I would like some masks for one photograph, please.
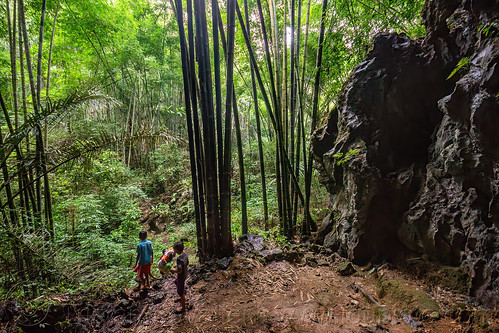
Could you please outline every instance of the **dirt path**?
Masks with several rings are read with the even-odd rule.
[[[459,317],[454,320],[447,316],[436,320],[426,319],[417,327],[418,322],[408,317],[404,320],[401,315],[401,304],[386,297],[379,301],[383,306],[372,304],[360,293],[355,292],[351,287],[352,283],[362,287],[366,292],[376,297],[376,279],[372,276],[364,277],[340,276],[333,267],[325,266],[314,267],[292,264],[285,261],[275,261],[265,265],[255,258],[236,257],[227,270],[204,274],[204,278],[190,287],[187,294],[188,304],[193,307],[185,314],[175,314],[174,309],[178,306],[172,277],[166,278],[162,283],[167,290],[165,299],[159,304],[151,305],[139,325],[135,328],[135,332],[464,332],[472,325],[469,319]],[[443,313],[449,313],[449,297],[460,297],[445,295],[431,295],[438,301]],[[486,331],[495,332],[499,328],[496,317],[495,321],[487,323]],[[424,287],[408,280],[403,281],[408,286],[421,291]],[[389,277],[394,278],[396,272],[391,271]]]
[[[8,318],[0,321],[0,332],[78,332],[183,332],[370,332],[499,332],[499,311],[481,308],[469,297],[444,290],[437,286],[429,286],[389,266],[358,268],[336,254],[316,246],[291,245],[284,249],[263,242],[260,236],[238,244],[235,259],[221,259],[204,266],[193,267],[188,281],[187,298],[189,310],[184,314],[176,314],[175,309],[179,306],[172,275],[154,283],[155,290],[147,292],[119,291],[97,294],[91,291],[77,295],[53,295],[47,299],[47,306],[15,312],[16,302],[0,303],[0,318]],[[445,274],[435,271],[442,278]]]

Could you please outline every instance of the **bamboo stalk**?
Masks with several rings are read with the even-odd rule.
[[[312,135],[317,123],[317,116],[320,82],[320,78],[322,63],[322,56],[324,37],[327,6],[327,0],[323,0],[322,8],[321,23],[315,71],[316,73],[315,77],[312,112],[310,135]],[[307,164],[307,173],[305,179],[305,208],[304,206],[305,215],[303,224],[304,228],[303,233],[308,235],[310,232],[310,204],[312,169],[313,155],[310,149]]]
[[[189,73],[189,62],[185,40],[185,33],[182,18],[182,13],[183,13],[181,0],[176,0],[176,14],[179,31],[182,62],[182,69],[184,85],[184,90],[186,110],[189,149],[191,173],[193,188],[197,236],[198,248],[202,258],[204,250],[200,215],[198,183],[198,174],[196,168],[196,161],[194,137],[194,131],[192,121],[191,101],[190,94],[191,87]]]
[[[260,176],[262,187],[262,199],[264,214],[264,229],[267,230],[269,229],[269,225],[268,208],[266,188],[265,170],[262,139],[260,120],[260,113],[258,105],[254,68],[252,63],[250,63],[251,77],[252,86],[253,104],[255,114],[257,137],[259,158],[260,172]],[[249,17],[249,11],[248,4],[247,0],[244,0],[245,11],[245,15],[247,31],[248,36],[251,36],[250,30]],[[273,3],[273,0],[270,0],[269,3]]]

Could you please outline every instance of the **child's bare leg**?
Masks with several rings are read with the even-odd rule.
[[[180,299],[181,307],[176,310],[179,313],[184,313],[186,308],[186,305],[185,294],[181,296],[180,295]]]
[[[141,278],[140,282],[139,283],[139,288],[140,290],[145,288],[146,282],[144,281],[146,280]]]

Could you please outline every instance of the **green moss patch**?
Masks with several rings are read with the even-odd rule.
[[[449,289],[463,294],[467,294],[469,285],[469,274],[461,267],[457,267],[441,265],[423,260],[415,260],[403,267],[405,271],[412,275],[425,280],[429,284],[435,286],[437,285],[443,288]]]
[[[390,279],[386,277],[380,277],[377,281],[376,285],[379,298],[392,300],[399,305],[399,308],[401,312],[420,318],[429,316],[433,312],[439,312],[440,310],[438,304],[423,291],[417,290],[415,286],[406,283],[404,280],[397,278]]]

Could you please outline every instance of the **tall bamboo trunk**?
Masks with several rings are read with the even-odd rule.
[[[311,136],[315,129],[317,121],[317,115],[320,84],[320,78],[322,63],[322,56],[325,26],[326,13],[327,9],[327,0],[323,0],[320,31],[316,62],[315,73],[314,91],[313,98],[312,114],[310,134]],[[303,224],[304,228],[302,233],[306,235],[310,233],[311,224],[310,213],[310,202],[312,170],[312,166],[313,158],[311,150],[310,148],[307,164],[307,172],[305,180],[305,208],[304,206],[305,215]]]
[[[241,130],[235,92],[234,93],[233,97],[234,101],[233,106],[235,127],[236,131],[237,146],[238,156],[238,162],[240,179],[241,199],[241,215],[242,233],[243,235],[248,234],[248,225],[247,202],[246,183],[245,179],[244,162],[244,158],[242,146]]]
[[[38,105],[40,105],[41,92],[42,70],[42,59],[43,49],[44,29],[46,9],[46,0],[42,0],[41,17],[39,29],[39,42],[38,47],[37,70],[37,85],[36,94]]]
[[[304,48],[302,62],[301,76],[299,92],[300,96],[300,103],[301,103],[300,107],[303,111],[304,100],[305,96],[304,94],[305,78],[306,73],[307,57],[309,29],[310,16],[311,0],[308,0],[307,9],[306,25],[304,43]]]
[[[204,183],[204,158],[200,127],[199,125],[198,106],[197,98],[200,92],[196,79],[195,59],[194,36],[194,32],[192,16],[192,0],[187,0],[188,37],[189,49],[189,69],[190,81],[189,79],[192,103],[193,121],[193,125],[196,153],[196,160],[197,176],[198,190],[201,234],[202,240],[202,255],[201,260],[204,260],[207,244],[206,219]]]
[[[46,98],[49,99],[50,93],[50,82],[51,66],[52,62],[53,44],[55,35],[55,31],[57,19],[60,7],[60,0],[58,0],[58,2],[54,18],[50,43],[49,52],[49,56],[47,66],[46,92]],[[44,130],[45,138],[45,147],[48,147],[48,118],[45,118]]]
[[[227,40],[226,63],[226,102],[225,125],[224,151],[222,185],[220,189],[221,215],[222,256],[228,256],[232,251],[230,208],[231,208],[231,197],[230,192],[231,174],[232,164],[231,166],[232,154],[231,144],[232,136],[232,114],[234,106],[234,95],[233,76],[234,54],[235,26],[235,0],[228,0],[227,11]]]
[[[262,138],[260,119],[260,113],[258,105],[258,98],[256,88],[255,76],[253,64],[250,64],[251,74],[253,104],[255,115],[258,147],[261,182],[262,190],[262,199],[264,214],[264,229],[269,230],[268,206],[267,199],[267,194],[265,172]],[[244,1],[245,11],[245,15],[247,31],[248,36],[251,36],[250,30],[249,17],[249,10],[247,0]],[[273,0],[270,0],[269,3],[273,3]],[[276,79],[279,85],[280,80]],[[275,39],[273,43],[277,44]]]
[[[279,112],[274,113],[264,85],[260,73],[250,41],[250,39],[247,33],[244,22],[237,3],[236,4],[236,9],[239,22],[244,37],[250,60],[254,67],[255,71],[255,75],[267,109],[274,129],[276,133],[276,159],[279,158],[281,162],[275,164],[280,165],[290,173],[293,181],[297,189],[298,195],[303,205],[304,203],[304,198],[299,186],[298,182],[295,176],[284,146],[282,126],[281,120],[279,117]],[[261,5],[258,11],[260,11],[262,23],[264,23],[261,11]],[[265,42],[267,57],[268,55],[268,44]],[[286,177],[278,177],[278,181],[280,179],[285,181]],[[264,33],[264,41],[266,40],[266,36]],[[270,60],[268,56],[266,60]],[[279,110],[278,106],[275,110]],[[275,171],[279,173],[279,170]],[[284,217],[287,214],[283,214]],[[262,24],[263,28],[264,24]]]
[[[269,8],[271,24],[271,32],[273,49],[274,67],[275,70],[274,73],[276,85],[276,90],[280,96],[281,87],[282,83],[280,73],[280,62],[279,53],[280,55],[279,46],[279,37],[276,11],[275,0],[269,0]],[[249,29],[249,25],[247,21],[248,30]]]
[[[275,110],[279,109],[281,104],[277,96],[276,89],[276,85],[274,80],[272,63],[270,51],[265,22],[262,9],[261,0],[257,0],[257,4],[259,13],[262,32],[264,44],[265,52],[265,56],[267,65],[267,69],[269,74],[271,96]]]
[[[35,136],[37,144],[37,151],[39,155],[40,171],[43,176],[44,190],[44,197],[45,219],[51,240],[55,243],[55,233],[54,222],[52,212],[51,196],[49,179],[46,166],[46,159],[43,136],[40,123],[38,122]],[[44,34],[44,29],[46,9],[46,0],[42,0],[42,4],[40,26],[38,51],[37,68],[37,103],[41,109],[41,97],[42,65],[43,44]]]
[[[8,25],[9,45],[9,49],[11,65],[12,92],[14,119],[14,130],[9,130],[11,135],[19,128],[19,113],[17,87],[17,63],[16,59],[17,47],[17,27],[18,25],[16,20],[17,16],[17,1],[13,1],[12,24],[10,17],[11,17],[9,5],[9,0],[6,0],[6,8]],[[25,195],[25,191],[21,191],[19,203],[21,214],[21,219],[23,226],[26,226],[25,201],[24,199]],[[19,162],[17,163],[18,175],[18,183],[19,189],[24,189],[24,184],[23,179],[24,169]],[[16,152],[18,161],[23,161],[22,160],[22,156],[19,156],[19,152]],[[16,150],[20,151],[19,146]],[[7,118],[5,119],[9,120],[11,119]]]
[[[198,177],[196,167],[196,161],[194,137],[194,131],[192,122],[191,101],[190,95],[191,91],[191,87],[189,71],[189,62],[186,43],[183,19],[182,0],[176,0],[175,2],[177,23],[178,24],[181,50],[182,70],[184,86],[184,90],[187,124],[188,136],[188,140],[190,159],[191,175],[193,188],[195,212],[196,229],[199,257],[203,259],[204,253],[203,238],[201,226],[201,218],[199,203]]]
[[[211,69],[206,19],[205,4],[204,0],[194,0],[194,6],[196,26],[196,52],[199,63],[199,67],[201,106],[201,110],[203,122],[204,155],[205,161],[204,167],[206,198],[207,214],[207,252],[212,255],[219,255],[221,248],[221,230],[218,206],[217,165],[215,147],[215,125],[213,107]]]
[[[232,100],[234,116],[234,123],[236,130],[236,141],[238,152],[238,160],[241,189],[241,214],[242,234],[248,234],[247,206],[246,187],[244,169],[244,159],[242,147],[241,129],[234,85],[232,80],[232,94],[233,92]],[[230,43],[234,44],[235,36],[231,36],[231,40],[229,41],[225,39],[221,17],[219,17],[218,22],[222,45],[226,56],[226,65],[228,69],[227,73],[233,77],[234,47],[229,48],[228,44]],[[231,8],[229,8],[232,12],[228,26],[230,34],[235,34],[235,6],[232,4]],[[221,200],[221,209],[223,215],[228,213],[228,217],[230,220],[230,209],[228,212],[223,209],[223,200]],[[225,168],[225,160],[230,159],[230,155],[224,155],[224,170]],[[230,178],[230,169],[224,176]],[[224,154],[230,154],[225,150],[228,146],[224,146]],[[232,64],[229,63],[229,54],[232,59]],[[228,139],[228,133],[226,127],[226,139]],[[229,209],[230,207],[230,192],[229,194]],[[229,149],[231,144],[229,138]],[[228,120],[226,115],[226,121]]]
[[[282,95],[280,99],[277,95],[275,83],[273,78],[273,74],[271,57],[264,18],[260,0],[257,0],[257,3],[259,12],[264,43],[267,67],[271,84],[271,90],[275,114],[275,125],[276,136],[280,142],[277,142],[276,147],[276,161],[280,161],[276,165],[276,173],[277,179],[276,183],[278,196],[279,208],[279,214],[283,230],[287,234],[289,230],[288,219],[290,211],[288,211],[289,205],[289,183],[287,180],[288,175],[289,175],[286,164],[286,159],[284,156],[286,148],[286,134],[283,128],[283,123],[287,123],[281,119],[286,118],[287,117],[282,117],[282,111],[285,110],[286,100]],[[283,82],[283,91],[285,88],[287,82]],[[286,54],[286,47],[284,47],[284,54]],[[283,78],[286,78],[285,73],[283,73]],[[286,42],[286,38],[284,36],[284,43]],[[285,66],[284,61],[282,66]]]
[[[18,215],[10,183],[10,178],[4,149],[0,149],[0,157],[2,173],[5,185],[5,192],[7,200],[7,204],[9,212],[10,225],[5,218],[6,228],[9,232],[15,232],[15,230],[19,225]],[[10,240],[14,256],[16,259],[17,271],[19,275],[19,278],[24,278],[25,273],[22,253],[17,237],[12,237],[9,235],[8,239]],[[0,91],[0,108],[2,108],[3,112],[8,115],[7,109]],[[3,134],[0,127],[0,147],[4,147],[3,138]],[[3,204],[2,206],[2,212],[4,209]]]
[[[41,92],[42,70],[43,39],[44,35],[44,29],[46,6],[46,0],[42,0],[41,18],[39,28],[39,39],[38,50],[37,65],[36,92],[36,103],[38,106],[38,112],[36,112],[37,120],[35,132],[35,143],[37,160],[36,167],[37,165],[36,172],[37,178],[43,175],[43,157],[44,153],[42,132],[39,117],[43,115],[40,114],[41,110]],[[42,194],[41,187],[41,183],[39,180],[37,183],[37,192],[39,197],[38,199],[40,210],[41,211]]]
[[[301,25],[301,11],[302,1],[300,0],[298,2],[298,11],[297,20],[296,27],[297,25],[296,34],[296,39],[294,55],[294,65],[292,69],[296,74],[294,82],[294,99],[295,99],[293,111],[295,116],[295,120],[300,118],[298,105],[299,101],[299,61],[300,47]],[[300,135],[300,130],[299,119],[298,121],[298,125],[293,127],[292,135],[294,135],[294,129],[295,131],[297,126],[298,130],[297,136],[296,155],[293,149],[293,154],[295,154],[291,159],[292,162],[295,162],[295,166],[294,171],[298,181],[300,177],[299,168],[299,157]],[[292,225],[296,228],[297,219],[298,203],[298,198],[295,189],[294,184],[292,187],[292,199],[293,201],[292,206],[293,210]],[[290,142],[294,145],[294,139]]]
[[[218,26],[223,24],[221,19],[219,19],[220,12],[219,11],[218,0],[211,0],[212,8],[212,28],[214,68],[215,88],[215,105],[216,123],[217,145],[217,156],[219,180],[220,197],[222,195],[221,190],[223,186],[223,163],[224,165],[223,156],[224,152],[222,118],[222,97],[221,86],[220,63],[219,36],[219,29],[222,34],[224,30]],[[220,211],[224,211],[223,205],[225,204],[224,200],[220,200]]]
[[[33,228],[33,221],[36,210],[34,195],[34,190],[32,186],[27,184],[31,183],[29,182],[32,177],[31,170],[32,169],[26,168],[23,177],[24,200],[25,202],[24,206],[26,213],[28,224]],[[27,123],[28,116],[25,78],[24,65],[23,39],[22,35],[21,14],[20,10],[18,10],[18,27],[19,49],[20,71],[21,83],[22,103],[22,107],[24,123]],[[30,154],[30,137],[28,132],[25,139],[26,145],[26,152],[29,157]]]
[[[13,7],[12,20],[11,24],[11,17],[9,5],[9,0],[6,0],[6,7],[8,28],[9,44],[9,48],[11,67],[12,88],[12,92],[14,119],[15,128],[17,129],[19,125],[18,112],[17,82],[17,72],[16,53],[17,49],[16,44],[17,34],[16,27],[17,29],[16,18],[16,1],[14,1]]]
[[[305,79],[307,64],[307,57],[309,29],[310,16],[311,0],[308,0],[307,9],[306,25],[304,43],[304,48],[302,61],[300,85],[299,90],[299,101],[300,107],[299,111],[301,120],[299,124],[301,130],[302,140],[302,148],[303,162],[304,172],[305,178],[308,173],[307,157],[306,146],[305,129],[304,124],[306,120],[305,116],[306,94],[304,93],[305,83]],[[307,224],[302,224],[302,234],[306,235],[308,231]],[[311,220],[309,210],[305,212],[304,208],[304,216],[307,220]],[[300,149],[300,147],[297,147],[297,155]]]
[[[300,157],[301,125],[299,124],[303,122],[300,111],[301,108],[297,105],[300,100],[299,87],[299,74],[300,76],[299,67],[300,53],[301,31],[301,18],[302,0],[298,0],[298,5],[297,27],[296,31],[295,58],[293,70],[296,71],[295,86],[295,101],[297,98],[298,103],[295,103],[295,110],[297,121],[297,134],[296,136],[297,140],[295,158],[295,175],[299,181],[300,175],[299,169],[300,165]],[[293,186],[293,193],[292,197],[293,203],[293,212],[292,223],[296,231],[297,218],[298,210],[298,196]]]
[[[41,170],[41,153],[40,141],[41,129],[38,121],[40,118],[39,100],[37,99],[37,95],[33,72],[29,42],[26,25],[24,6],[23,0],[19,0],[19,8],[20,24],[22,29],[24,46],[24,51],[26,58],[26,64],[28,72],[29,84],[31,91],[34,112],[37,123],[35,126],[35,140],[36,144],[35,155],[36,181],[35,183],[36,203],[34,212],[36,223],[41,224],[42,199],[41,188],[41,176],[40,178]]]
[[[290,163],[294,165],[295,158],[294,154],[295,150],[295,114],[297,97],[296,99],[297,92],[296,85],[296,73],[295,68],[297,49],[296,51],[295,30],[295,0],[291,0],[290,15],[291,20],[290,24],[291,32],[290,53],[291,51],[290,60],[290,104],[289,115],[290,115],[289,148]],[[294,220],[292,216],[293,206],[293,201],[295,190],[295,188],[290,179],[289,181],[291,185],[290,194],[291,201],[289,207],[290,213],[288,214],[290,227],[289,238],[293,238],[295,229]]]
[[[285,146],[287,146],[287,135],[286,128],[287,124],[288,104],[288,63],[287,28],[287,6],[288,0],[285,0],[284,17],[283,19],[285,27],[283,31],[283,46],[281,68],[282,83],[281,90],[281,112],[282,118],[281,125],[283,129],[283,134],[285,137]]]
[[[7,159],[5,155],[5,150],[0,148],[0,157],[2,173],[4,180],[4,184],[9,212],[10,222],[12,227],[18,227],[18,217],[13,195],[11,187],[11,180],[9,174],[9,170],[7,164]],[[0,106],[4,114],[4,115],[8,116],[7,109],[0,91]],[[3,147],[3,135],[0,127],[0,147]]]
[[[133,101],[130,121],[128,125],[129,131],[128,135],[130,139],[129,140],[128,154],[127,161],[127,165],[130,166],[132,165],[132,154],[134,146],[133,146],[131,138],[132,138],[134,131],[135,115],[136,107],[140,93],[140,80],[137,85],[137,89],[134,89]]]

